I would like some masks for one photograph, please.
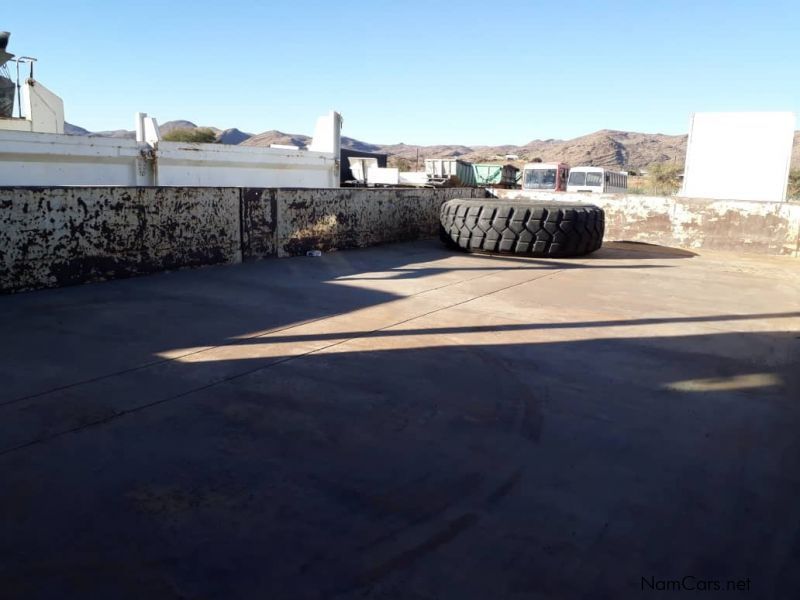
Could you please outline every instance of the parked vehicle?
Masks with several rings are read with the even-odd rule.
[[[446,185],[451,185],[471,187],[476,186],[475,175],[472,163],[457,159],[425,159],[425,170],[430,184],[439,186]]]
[[[628,185],[628,176],[627,172],[622,172],[614,171],[599,167],[583,166],[572,167],[569,173],[567,188],[567,192],[612,193],[626,193]]]
[[[567,177],[569,170],[569,166],[564,163],[528,163],[523,166],[522,183],[522,189],[527,190],[554,191],[566,191]]]
[[[488,186],[506,188],[510,188],[516,186],[519,169],[513,165],[485,164],[473,164],[473,169],[477,186]]]
[[[364,185],[364,175],[367,169],[363,169],[358,177],[351,169],[352,159],[375,159],[375,166],[381,168],[386,168],[388,156],[386,153],[375,153],[355,150],[347,148],[340,148],[340,186],[353,186]],[[355,160],[355,164],[363,167],[364,161]]]

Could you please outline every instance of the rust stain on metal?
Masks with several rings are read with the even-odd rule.
[[[55,188],[47,188],[0,188],[0,292],[57,286],[103,279],[133,276],[166,269],[302,254],[311,249],[346,249],[434,236],[438,229],[439,209],[443,201],[457,197],[484,197],[483,189],[293,189],[229,188]],[[672,198],[622,196],[611,198],[590,198],[606,210],[607,238],[649,242],[689,248],[704,248],[797,255],[800,251],[800,204],[722,202]],[[513,190],[497,190],[501,197],[516,197]]]
[[[517,190],[492,190],[492,194],[501,198],[528,198],[544,200],[574,200],[599,204],[606,212],[606,239],[648,242],[692,249],[708,249],[798,256],[800,248],[800,205],[789,202],[776,203],[766,202],[724,201],[675,197],[656,197],[632,195],[611,195],[549,194],[524,192]]]
[[[276,190],[261,188],[244,188],[240,191],[241,195],[240,210],[240,222],[242,246],[242,257],[245,261],[261,259],[275,255],[275,235],[277,224]]]
[[[438,211],[442,202],[450,197],[484,195],[483,190],[450,188],[446,189],[352,189],[330,190],[277,190],[279,216],[277,239],[278,254],[282,256],[302,255],[313,249],[325,250],[363,247],[383,243],[417,239],[435,235],[438,229]]]
[[[4,209],[0,223],[0,292],[66,285],[109,278],[126,277],[186,266],[238,261],[240,251],[238,200],[235,191],[218,188],[97,188],[0,188],[0,201]]]

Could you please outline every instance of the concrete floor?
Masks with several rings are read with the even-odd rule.
[[[694,576],[700,580],[747,580],[753,598],[798,598],[800,580],[800,260],[723,254],[700,254],[633,244],[612,244],[586,259],[552,261],[452,254],[431,240],[358,251],[181,272],[0,298],[0,597],[5,598],[458,598],[619,598],[641,595],[644,583]]]

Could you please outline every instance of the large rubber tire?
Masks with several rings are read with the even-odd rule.
[[[443,203],[440,213],[440,236],[443,242],[449,246],[467,251],[509,253],[543,257],[567,257],[584,255],[598,250],[602,245],[604,230],[604,210],[594,205],[519,200],[509,201],[486,199],[453,199]]]

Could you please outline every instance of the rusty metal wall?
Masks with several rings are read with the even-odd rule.
[[[645,242],[689,249],[703,249],[765,254],[800,256],[800,203],[775,202],[724,201],[674,197],[656,197],[633,195],[601,194],[572,194],[493,189],[489,192],[500,198],[513,199],[529,198],[539,200],[587,202],[600,206],[606,213],[606,240]]]
[[[437,232],[439,206],[448,197],[483,195],[484,190],[462,189],[332,189],[91,187],[33,188],[0,188],[0,292],[10,292],[140,275],[170,269],[301,254],[311,249],[343,249],[430,236]]]
[[[0,188],[0,290],[5,292],[46,287],[55,287],[96,280],[133,276],[181,267],[241,261],[239,190],[231,188],[68,187],[64,188]]]
[[[437,235],[440,203],[453,197],[484,197],[486,190],[467,188],[416,189],[312,189],[71,187],[63,188],[0,188],[0,293],[145,274],[168,269],[303,254],[309,250],[347,249]],[[640,241],[672,246],[800,256],[800,203],[731,202],[637,196],[534,194],[539,199],[591,201],[606,209],[607,239]],[[498,197],[517,198],[531,194],[512,190],[493,190]]]
[[[308,250],[325,250],[362,247],[383,243],[412,240],[435,235],[438,231],[439,207],[446,199],[457,197],[484,197],[485,191],[471,188],[413,189],[384,189],[362,188],[322,189],[261,189],[247,188],[242,190],[242,252],[244,260],[256,260],[270,256],[289,256],[305,254]]]
[[[275,237],[277,229],[277,204],[276,195],[278,190],[265,188],[245,188],[240,191],[240,215],[242,250],[242,259],[246,261],[258,260],[276,255]]]
[[[484,190],[471,188],[371,189],[346,188],[325,190],[276,190],[275,203],[278,217],[275,238],[277,256],[290,256],[302,254],[311,249],[325,250],[363,247],[377,244],[410,240],[436,235],[438,231],[440,206],[445,200],[456,197],[485,197]]]

